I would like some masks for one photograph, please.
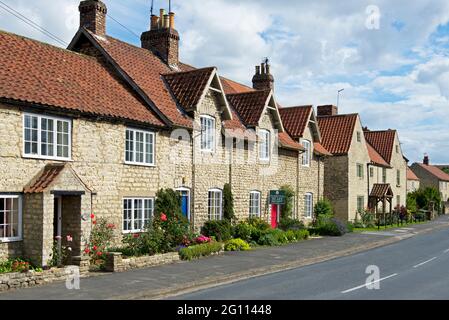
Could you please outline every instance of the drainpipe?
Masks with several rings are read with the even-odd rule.
[[[367,188],[367,194],[368,204],[369,206],[369,202],[370,188],[370,165],[372,164],[368,163],[367,166],[367,179],[368,183]]]
[[[194,209],[194,203],[196,189],[195,186],[195,171],[196,173],[195,166],[195,132],[193,128],[192,135],[192,183],[190,197],[190,206],[191,206],[190,210],[191,230],[194,231],[195,227],[195,217],[196,213]]]
[[[300,181],[299,180],[300,172],[299,167],[300,169],[300,157],[301,153],[299,150],[298,152],[296,173],[297,177],[296,182],[296,199],[297,197],[296,206],[296,218],[299,219],[299,185]]]

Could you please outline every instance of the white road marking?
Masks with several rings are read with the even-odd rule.
[[[358,290],[373,284],[378,283],[384,280],[394,277],[398,275],[399,274],[395,273],[387,277],[374,281],[370,283],[366,284],[343,291],[340,293],[344,294]]]
[[[417,268],[430,262],[436,259],[437,259],[437,257],[433,257],[435,258],[430,259],[419,264],[414,266],[413,268]]]

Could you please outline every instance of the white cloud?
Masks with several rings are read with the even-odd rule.
[[[276,81],[276,96],[283,105],[318,104],[336,103],[336,91],[345,87],[341,100],[340,112],[360,112],[365,125],[374,129],[398,128],[408,158],[420,161],[423,152],[429,152],[434,162],[449,162],[449,116],[449,62],[446,50],[449,34],[439,34],[434,41],[440,48],[429,45],[429,39],[439,26],[449,22],[449,2],[445,0],[420,1],[398,0],[301,1],[295,0],[272,1],[268,0],[191,0],[172,2],[176,12],[176,24],[181,36],[181,57],[186,62],[198,66],[217,66],[222,75],[250,84],[255,65],[265,57],[270,57]],[[68,42],[76,31],[78,20],[77,0],[47,0],[25,1],[2,0]],[[147,29],[149,21],[149,0],[114,1],[107,0],[109,14],[138,34]],[[55,43],[0,9],[0,28],[49,42]],[[379,30],[368,30],[365,25],[367,18],[366,7],[372,4],[378,5],[381,14]],[[138,45],[139,38],[108,19],[108,33]],[[155,12],[160,4],[166,5],[166,1],[157,0]]]

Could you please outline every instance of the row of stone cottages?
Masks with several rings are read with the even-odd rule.
[[[79,254],[91,227],[89,216],[92,212],[118,226],[117,242],[122,234],[139,232],[152,216],[156,192],[161,188],[174,188],[181,194],[183,213],[197,229],[208,219],[222,219],[222,188],[228,182],[232,187],[237,217],[258,216],[276,226],[279,220],[280,205],[270,201],[269,193],[276,194],[281,186],[287,185],[296,190],[294,216],[307,221],[312,220],[314,203],[324,196],[332,200],[337,215],[344,220],[354,220],[357,211],[367,207],[370,194],[382,192],[395,195],[393,204],[404,204],[406,195],[406,165],[396,131],[369,131],[363,128],[358,114],[338,115],[336,106],[319,106],[316,115],[313,106],[284,108],[277,105],[273,90],[274,80],[268,62],[257,67],[252,88],[219,76],[216,67],[198,69],[178,61],[179,34],[174,28],[174,13],[151,16],[151,30],[142,33],[141,49],[106,35],[107,7],[100,1],[89,0],[80,2],[80,27],[68,48],[63,49],[6,32],[0,32],[0,257],[21,256],[32,258],[36,264],[46,265],[56,236],[72,235],[75,255]]]

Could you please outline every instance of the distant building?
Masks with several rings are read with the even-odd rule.
[[[420,187],[420,180],[413,171],[409,168],[407,168],[407,193],[411,193],[419,189]]]

